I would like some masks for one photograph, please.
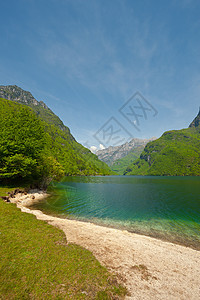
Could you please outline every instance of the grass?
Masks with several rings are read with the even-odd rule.
[[[125,288],[118,284],[116,278],[107,271],[95,258],[92,253],[79,246],[67,243],[64,233],[60,230],[42,221],[37,220],[35,216],[21,212],[14,204],[6,203],[0,200],[0,241],[1,245],[0,250],[0,299],[100,299],[123,299],[126,292]],[[0,188],[0,196],[5,195],[9,188]]]

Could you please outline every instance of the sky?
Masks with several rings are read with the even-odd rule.
[[[38,101],[42,100],[53,110],[70,129],[77,141],[88,147],[101,148],[124,143],[132,138],[144,138],[159,137],[167,130],[186,128],[198,113],[200,101],[200,0],[194,0],[84,0],[1,0],[0,37],[0,85],[16,85],[31,92]]]

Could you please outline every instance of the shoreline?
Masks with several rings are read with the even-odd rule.
[[[170,243],[193,249],[193,250],[200,251],[200,243],[198,242],[192,242],[189,240],[184,240],[180,238],[182,237],[177,236],[176,238],[172,238],[172,236],[168,234],[165,236],[157,231],[156,234],[147,233],[137,230],[132,230],[122,226],[116,226],[111,224],[99,222],[95,220],[91,219],[90,220],[86,219],[81,219],[71,218],[57,214],[49,214],[44,211],[40,210],[39,211],[46,215],[58,218],[58,219],[76,221],[80,222],[93,224],[101,227],[115,229],[121,231],[126,231],[132,234],[136,234],[136,235],[148,237],[159,240],[161,241]],[[25,206],[29,208],[31,209],[29,210],[39,210],[33,208],[32,204],[30,205]],[[43,199],[39,199],[37,202],[42,200]]]
[[[110,223],[104,222],[101,220],[93,218],[89,219],[85,218],[78,218],[64,215],[57,213],[50,213],[39,209],[41,208],[34,207],[34,204],[40,202],[44,198],[40,198],[35,201],[29,203],[31,204],[27,206],[25,202],[25,206],[30,208],[32,210],[39,210],[43,213],[52,216],[57,217],[60,219],[65,219],[78,221],[82,222],[89,223],[107,228],[111,228],[120,230],[121,231],[127,231],[131,233],[157,239],[166,242],[187,247],[200,251],[200,240],[190,239],[186,236],[182,235],[178,235],[174,232],[167,232],[166,230],[165,234],[162,230],[154,230],[151,232],[143,230],[137,228],[131,229],[123,225],[119,225],[119,223]],[[50,195],[52,194],[48,194],[46,195]]]
[[[121,282],[126,286],[130,295],[126,299],[196,299],[200,298],[200,291],[199,284],[200,252],[191,248],[151,237],[123,230],[106,227],[87,222],[65,219],[48,215],[38,210],[32,210],[27,207],[34,203],[48,197],[48,194],[41,191],[32,190],[26,195],[18,194],[10,201],[24,212],[34,214],[37,219],[46,221],[50,224],[59,228],[64,231],[68,242],[77,244],[91,251],[100,262],[103,265],[107,267],[109,271],[116,274]]]

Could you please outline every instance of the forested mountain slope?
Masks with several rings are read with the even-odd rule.
[[[198,120],[200,119],[200,112],[191,124],[189,128],[180,130],[174,130],[166,132],[158,139],[152,142],[148,143],[141,154],[139,159],[138,159],[126,169],[125,174],[128,175],[169,175],[178,176],[176,175],[184,176],[188,175],[193,176],[200,176],[200,124]]]
[[[15,179],[38,180],[43,177],[46,181],[53,178],[59,178],[65,175],[105,175],[110,173],[108,166],[104,163],[98,160],[97,156],[93,154],[74,140],[67,127],[58,125],[59,117],[56,125],[52,120],[48,122],[31,108],[13,101],[0,98],[0,180],[9,181],[9,179]],[[42,113],[46,116],[46,110]]]
[[[140,155],[144,149],[145,146],[143,145],[139,145],[137,146],[136,146],[125,156],[119,159],[114,161],[112,165],[110,166],[111,170],[115,172],[120,175],[123,175],[126,168],[140,157]]]

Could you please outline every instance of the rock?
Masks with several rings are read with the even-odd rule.
[[[9,196],[1,196],[1,200],[2,199],[6,202],[10,202]]]
[[[195,118],[189,126],[190,127],[196,127],[200,126],[200,109],[199,107],[199,112]]]
[[[17,192],[23,194],[24,192],[24,190],[19,190],[19,192]]]
[[[13,195],[15,195],[19,193],[19,189],[15,189],[13,193],[15,194]]]

